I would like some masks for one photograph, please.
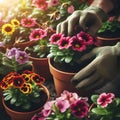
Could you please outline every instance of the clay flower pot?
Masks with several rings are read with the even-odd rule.
[[[6,112],[7,112],[7,113],[11,118],[11,120],[31,120],[32,116],[37,113],[41,111],[42,109],[42,108],[46,102],[50,99],[50,95],[48,89],[43,85],[40,86],[43,87],[44,91],[43,95],[42,93],[41,96],[42,103],[40,103],[40,106],[36,109],[32,110],[34,111],[24,112],[26,111],[23,112],[19,111],[21,112],[13,110],[12,108],[8,107],[8,103],[7,105],[6,102],[5,103],[4,98],[2,98],[2,102]]]
[[[72,77],[77,73],[71,72],[65,72],[58,69],[53,66],[51,60],[53,59],[48,59],[49,67],[51,74],[52,74],[55,86],[55,88],[57,96],[60,96],[63,91],[66,90],[73,92],[75,92],[79,94],[80,96],[84,96],[88,95],[88,92],[86,91],[79,91],[79,90],[75,88],[76,87],[72,85],[71,81]]]

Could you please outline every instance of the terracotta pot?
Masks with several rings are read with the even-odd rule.
[[[120,37],[116,38],[106,38],[100,37],[98,36],[97,38],[100,43],[100,47],[101,46],[111,45],[109,46],[114,45],[118,42],[120,42]]]
[[[48,59],[49,64],[49,68],[51,73],[52,74],[55,86],[56,93],[58,97],[59,97],[64,90],[67,90],[71,92],[75,92],[79,94],[80,96],[84,96],[88,95],[88,92],[82,91],[77,90],[72,84],[70,80],[71,80],[71,78],[77,73],[69,72],[64,72],[60,70],[59,70],[52,65],[51,63],[51,59]]]
[[[37,58],[29,56],[29,60],[32,61],[33,66],[34,68],[34,72],[41,75],[43,77],[47,80],[51,80],[52,78],[52,76],[50,72],[48,62],[48,58]]]
[[[8,107],[5,102],[4,99],[5,98],[2,98],[2,102],[6,112],[7,112],[7,113],[11,118],[11,120],[31,120],[31,119],[34,115],[35,114],[41,111],[45,103],[50,99],[50,95],[48,89],[43,85],[41,85],[43,88],[47,96],[46,100],[43,105],[39,108],[33,111],[29,112],[21,112],[15,111]],[[42,96],[41,97],[42,99]]]

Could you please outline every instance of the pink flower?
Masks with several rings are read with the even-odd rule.
[[[74,6],[72,4],[70,7],[69,5],[67,12],[68,10],[68,13],[72,14],[74,11]]]
[[[48,117],[51,113],[52,111],[52,107],[55,102],[56,101],[51,101],[47,102],[44,106],[44,109],[42,111],[44,117]]]
[[[61,113],[64,113],[70,106],[69,102],[67,101],[69,100],[65,100],[59,99],[56,101],[56,105],[58,109]]]
[[[41,10],[46,10],[48,7],[48,2],[47,4],[46,0],[33,0],[32,3],[33,4],[38,8]]]
[[[34,19],[30,18],[25,18],[21,20],[22,27],[23,26],[29,28],[35,26],[35,22],[36,23]]]
[[[110,17],[109,17],[108,21],[109,19],[109,22],[113,22],[115,18],[114,16]]]
[[[84,118],[88,113],[88,105],[86,101],[82,100],[78,100],[76,101],[72,103],[74,104],[71,104],[71,111],[73,115],[80,119],[80,118]]]
[[[58,42],[61,38],[61,37],[65,36],[63,34],[59,33],[58,34],[54,34],[50,37],[49,41],[50,39],[50,44],[58,44]]]
[[[77,34],[78,39],[82,39],[86,45],[93,45],[94,44],[93,40],[94,41],[93,37],[89,35],[91,34],[86,33],[82,31],[81,32]]]
[[[59,44],[59,49],[67,49],[72,46],[71,45],[70,37],[61,37],[61,39],[59,41],[58,46]]]
[[[59,5],[59,0],[49,0],[48,3],[49,8],[50,7]]]
[[[70,104],[79,99],[79,97],[77,93],[70,92],[66,90],[64,90],[62,94],[61,92],[61,97],[57,98],[60,99],[68,100]]]
[[[37,28],[38,29],[34,29],[31,33],[29,37],[30,41],[35,40],[35,41],[43,39],[46,35],[47,37],[47,33],[46,30],[41,29]]]
[[[75,36],[71,37],[70,41],[71,39],[72,48],[74,51],[78,51],[82,52],[82,51],[86,50],[86,47],[83,40],[81,39],[79,39]]]
[[[105,94],[107,93],[102,93],[97,100],[97,104],[101,106],[103,108],[107,107],[108,105],[108,104],[112,103],[112,102],[115,97],[116,96],[112,93],[109,93]]]

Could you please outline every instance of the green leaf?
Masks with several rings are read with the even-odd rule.
[[[12,95],[10,94],[4,97],[5,102],[6,101],[10,100],[12,97]]]
[[[96,114],[99,115],[108,115],[112,113],[110,111],[109,113],[106,109],[100,108],[93,108],[91,111]]]
[[[66,63],[70,63],[72,61],[72,57],[68,56],[66,58],[65,56],[65,61]]]
[[[93,95],[92,94],[91,99],[95,104],[97,104],[97,100],[99,96],[100,95]]]
[[[15,97],[11,99],[10,102],[12,104],[14,104],[16,102],[16,98]]]

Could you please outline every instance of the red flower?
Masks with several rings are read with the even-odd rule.
[[[23,87],[21,86],[24,84],[24,80],[23,77],[19,76],[15,76],[13,79],[13,85],[17,88]]]
[[[88,105],[86,101],[82,100],[79,100],[75,101],[72,105],[71,103],[71,108],[72,114],[78,118],[84,118],[88,113]]]
[[[40,84],[44,82],[45,80],[46,79],[37,74],[33,74],[31,77],[32,81],[33,80],[38,84]]]
[[[113,93],[109,93],[105,94],[107,93],[102,93],[97,100],[97,104],[98,104],[103,108],[108,106],[108,104],[112,103],[113,100],[115,96]]]

